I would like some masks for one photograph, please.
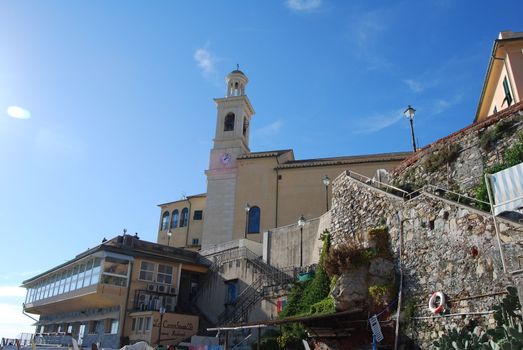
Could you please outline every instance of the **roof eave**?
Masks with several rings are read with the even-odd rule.
[[[496,39],[494,42],[492,49],[491,55],[485,76],[481,94],[479,102],[477,108],[476,114],[473,122],[477,122],[482,104],[484,99],[488,83],[492,69],[495,60],[495,56],[499,42],[503,39]]]

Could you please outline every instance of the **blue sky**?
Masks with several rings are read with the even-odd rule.
[[[0,269],[0,336],[16,336],[19,331],[29,331],[31,320],[20,313],[24,292],[18,287],[23,280],[67,260],[82,251],[122,232],[122,228],[154,242],[160,215],[156,204],[179,199],[183,195],[205,192],[205,172],[215,126],[215,107],[212,99],[225,95],[224,76],[238,64],[251,80],[246,91],[256,111],[252,122],[251,151],[293,148],[298,159],[411,150],[409,125],[401,113],[411,103],[417,110],[415,126],[418,143],[423,146],[471,123],[474,117],[493,41],[501,30],[523,31],[521,21],[522,1],[507,1],[496,7],[489,1],[336,1],[332,0],[244,1],[74,1],[9,1],[0,2],[0,233],[3,240]],[[24,111],[11,115],[6,110],[17,105]]]

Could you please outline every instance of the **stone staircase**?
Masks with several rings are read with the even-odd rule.
[[[380,182],[349,170],[346,173],[347,176],[370,189],[382,191],[397,198],[401,198],[406,202],[422,195],[450,203],[464,209],[475,211],[478,214],[487,217],[492,218],[490,211],[485,210],[484,208],[490,208],[490,203],[438,186],[428,184],[417,190],[409,192],[385,183]],[[523,255],[519,253],[523,247],[523,216],[513,212],[512,214],[496,216],[496,220],[500,233],[501,244],[505,253],[505,261],[507,265],[507,272],[511,274],[521,274],[523,277]]]
[[[265,271],[250,285],[242,291],[236,300],[233,306],[224,310],[218,317],[218,324],[223,325],[243,323],[248,321],[249,311],[265,296],[264,292],[266,288],[274,286],[285,286],[295,280],[297,275],[301,270],[297,268],[290,268],[286,270],[279,270],[260,261],[253,260],[254,264],[258,264],[258,267],[262,267]],[[278,271],[271,271],[274,269]],[[271,267],[268,269],[265,267]]]
[[[453,191],[443,187],[429,184],[410,192],[404,190],[386,183],[381,182],[349,170],[347,170],[346,175],[355,180],[367,186],[387,193],[407,201],[413,199],[422,194],[427,194],[436,196],[440,198],[462,206],[478,210],[482,212],[486,215],[490,215],[490,211],[484,209],[485,207],[490,207],[490,203]],[[500,221],[507,221],[521,227],[521,231],[523,234],[523,215],[519,218],[508,216],[501,216]]]
[[[219,326],[238,323],[247,321],[249,312],[264,296],[264,289],[273,286],[285,286],[294,280],[303,269],[291,267],[284,269],[279,269],[264,262],[261,257],[245,247],[235,247],[214,255],[209,259],[211,263],[209,267],[209,272],[206,278],[202,283],[198,292],[193,299],[196,300],[202,295],[209,286],[214,275],[219,274],[220,267],[229,262],[244,259],[252,265],[257,272],[257,277],[252,284],[251,284],[240,293],[234,303],[228,307],[217,317]]]

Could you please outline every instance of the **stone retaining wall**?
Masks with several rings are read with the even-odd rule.
[[[366,231],[385,223],[389,229],[392,250],[394,254],[397,274],[402,267],[404,275],[404,306],[411,299],[415,298],[419,301],[415,307],[417,317],[428,317],[432,316],[427,306],[431,293],[442,290],[450,299],[449,313],[487,312],[502,296],[492,294],[505,291],[506,286],[515,284],[503,271],[492,218],[489,214],[423,192],[417,197],[407,201],[365,184],[342,173],[333,183],[332,236],[334,245],[350,240],[357,240],[366,245]],[[402,330],[422,348],[430,348],[433,341],[440,337],[446,327],[476,324],[484,329],[494,322],[492,315],[485,315],[412,320],[407,324],[402,325]],[[523,254],[522,249],[513,242],[523,238],[515,226],[503,220],[501,227],[509,271],[518,269],[518,256]],[[399,255],[400,233],[403,238],[401,264]]]
[[[505,150],[511,145],[523,130],[523,103],[519,103],[496,114],[480,123],[473,124],[431,144],[418,151],[399,165],[392,173],[392,182],[401,187],[416,189],[428,184],[440,186],[447,189],[452,189],[456,191],[473,197],[475,188],[481,180],[485,169],[501,161]],[[493,132],[500,122],[511,126],[487,149],[481,147],[480,140],[485,133]],[[444,162],[434,169],[429,170],[429,162],[437,155],[458,146],[457,157],[449,162]]]

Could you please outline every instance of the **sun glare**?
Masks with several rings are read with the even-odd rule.
[[[11,106],[7,108],[7,114],[11,117],[17,119],[28,119],[31,117],[31,113],[27,110],[18,106]]]

